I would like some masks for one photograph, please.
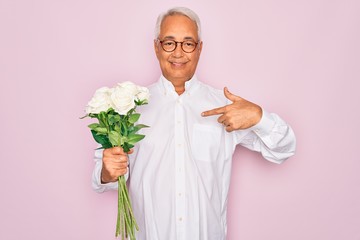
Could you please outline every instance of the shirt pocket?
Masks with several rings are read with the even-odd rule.
[[[211,162],[215,161],[218,155],[220,147],[221,135],[222,132],[221,129],[213,126],[198,124],[194,124],[193,128],[192,139],[192,154],[195,159],[200,161]]]

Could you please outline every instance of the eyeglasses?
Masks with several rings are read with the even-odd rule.
[[[189,53],[193,52],[196,48],[198,44],[198,42],[195,42],[191,40],[188,40],[181,42],[176,41],[172,40],[162,40],[164,41],[158,40],[159,41],[161,45],[163,50],[166,52],[173,52],[177,47],[179,43],[181,44],[181,48],[184,52]]]

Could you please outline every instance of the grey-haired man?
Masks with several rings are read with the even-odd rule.
[[[114,148],[96,152],[96,164],[93,176],[93,186],[96,191],[101,192],[117,188],[117,177],[128,173],[128,183],[134,211],[140,229],[137,233],[137,239],[158,240],[186,239],[225,240],[227,228],[226,217],[228,192],[230,180],[232,156],[237,144],[259,152],[268,160],[279,164],[295,153],[295,137],[291,128],[277,115],[266,111],[259,106],[229,92],[227,88],[217,90],[199,81],[195,75],[202,48],[200,21],[194,12],[186,8],[174,8],[160,15],[156,27],[156,37],[154,47],[162,72],[159,81],[150,86],[151,99],[149,104],[140,108],[141,121],[152,127],[142,130],[146,136],[131,152],[128,157],[121,148]]]

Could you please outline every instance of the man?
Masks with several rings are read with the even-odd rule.
[[[259,152],[269,161],[280,163],[295,153],[295,136],[290,127],[276,115],[268,113],[259,106],[229,92],[227,88],[222,92],[200,82],[194,74],[202,49],[200,22],[196,14],[187,8],[175,8],[159,16],[156,29],[156,37],[154,47],[162,72],[160,80],[149,87],[151,95],[150,103],[139,108],[142,123],[151,126],[142,131],[147,136],[135,146],[128,158],[121,148],[114,148],[96,152],[96,164],[93,177],[93,186],[96,191],[101,192],[111,189],[115,189],[118,176],[128,173],[128,183],[134,211],[140,229],[137,233],[137,239],[158,240],[188,239],[221,240],[226,238],[226,221],[227,199],[231,169],[231,158],[237,144]]]

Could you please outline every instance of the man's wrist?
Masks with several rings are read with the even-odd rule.
[[[103,184],[107,184],[111,182],[107,180],[109,179],[104,178],[103,170],[101,170],[100,177],[100,183]]]
[[[270,113],[267,112],[262,109],[262,115],[260,121],[252,127],[249,129],[251,130],[261,137],[261,136],[265,136],[269,134],[274,126],[275,124],[275,123]]]

